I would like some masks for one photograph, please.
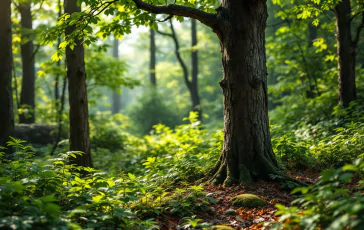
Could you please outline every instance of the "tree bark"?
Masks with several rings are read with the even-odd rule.
[[[1,0],[0,3],[0,62],[0,106],[1,110],[0,115],[0,146],[5,146],[10,134],[13,130],[14,126],[13,109],[13,105],[11,84],[12,62],[12,40],[11,17],[11,0]]]
[[[116,90],[112,95],[112,114],[115,114],[119,112],[121,108],[121,100],[120,95]],[[119,57],[119,48],[118,50],[119,44],[119,40],[115,37],[114,36],[113,45],[113,57],[116,59],[120,58]]]
[[[155,36],[155,32],[152,28],[150,31],[150,69],[149,67],[150,75],[150,81],[152,85],[152,86],[156,86],[156,53]]]
[[[69,133],[70,151],[82,151],[84,154],[71,159],[70,163],[82,166],[92,167],[89,130],[88,115],[88,104],[86,80],[86,75],[84,59],[84,48],[80,40],[76,39],[75,41],[76,45],[73,50],[68,45],[66,49],[67,76],[68,80],[69,102]],[[66,13],[70,14],[81,11],[81,8],[76,4],[77,0],[65,0],[65,4],[64,8]],[[71,34],[74,29],[73,25],[66,28],[66,36]]]
[[[21,23],[20,21],[22,32],[21,41],[22,43],[21,48],[22,70],[23,75],[22,78],[22,85],[20,99],[20,108],[26,109],[24,110],[26,111],[19,114],[19,123],[23,123],[30,124],[35,122],[35,74],[34,47],[31,33],[32,27],[32,23],[31,6],[30,2],[21,2],[18,7],[21,18]]]
[[[350,103],[356,99],[355,67],[356,47],[353,47],[353,44],[351,32],[351,9],[350,0],[343,0],[337,4],[335,8],[336,20],[337,45],[338,67],[338,84],[339,104],[344,107],[348,107]]]
[[[268,116],[267,77],[265,46],[265,31],[267,16],[266,1],[243,1],[225,0],[218,12],[219,27],[221,32],[220,39],[224,75],[220,84],[223,90],[224,100],[224,141],[222,154],[218,163],[218,169],[212,180],[214,183],[228,185],[244,182],[250,182],[256,179],[270,179],[269,174],[277,174],[278,164],[273,153],[270,136]]]
[[[191,42],[192,50],[191,55],[192,69],[191,73],[192,77],[191,82],[191,90],[190,88],[192,103],[192,110],[198,112],[198,118],[201,122],[202,120],[202,114],[200,102],[200,99],[198,91],[198,54],[197,49],[196,47],[198,42],[197,37],[196,21],[195,19],[191,19]]]

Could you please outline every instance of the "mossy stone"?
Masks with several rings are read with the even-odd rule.
[[[240,194],[232,199],[233,205],[233,206],[237,207],[248,208],[254,208],[263,207],[267,205],[267,202],[257,196],[253,194]]]
[[[233,230],[233,228],[228,226],[222,225],[216,225],[212,227],[212,230]]]

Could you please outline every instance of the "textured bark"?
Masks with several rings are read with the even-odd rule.
[[[338,65],[338,84],[339,104],[344,107],[348,107],[350,103],[356,99],[355,67],[356,47],[353,47],[352,37],[351,32],[351,9],[350,0],[344,0],[338,3],[335,8],[336,20],[337,45]]]
[[[218,20],[220,24],[220,38],[224,76],[220,84],[223,90],[224,100],[224,138],[223,151],[219,161],[217,171],[213,178],[214,183],[235,184],[243,182],[250,182],[255,179],[270,179],[269,174],[277,174],[278,164],[273,153],[270,136],[268,117],[267,76],[265,46],[265,31],[267,15],[266,1],[242,1],[226,0],[218,10]]]
[[[9,136],[14,128],[13,107],[12,95],[11,84],[12,62],[12,40],[11,19],[11,15],[10,11],[11,7],[11,0],[1,0],[0,3],[0,110],[1,108],[0,117],[0,146],[5,146]]]
[[[113,92],[112,97],[112,114],[115,114],[119,112],[121,108],[121,95],[117,92]],[[113,57],[116,59],[120,58],[119,57],[119,48],[118,50],[119,44],[119,40],[115,37],[114,36],[113,47]]]
[[[153,86],[156,86],[156,53],[155,36],[155,32],[152,28],[150,31],[150,69],[149,67],[150,75],[150,81]]]
[[[32,24],[31,6],[30,2],[21,2],[18,7],[20,14],[21,18],[20,25],[21,23],[22,35],[21,39],[22,41],[21,49],[22,71],[22,83],[20,99],[20,107],[28,111],[19,114],[19,123],[23,123],[30,124],[35,122],[35,112],[34,114],[35,106],[35,74],[34,47],[31,34]]]
[[[72,51],[69,45],[66,49],[67,76],[68,80],[69,102],[69,133],[70,151],[81,151],[85,154],[76,158],[72,158],[70,163],[82,166],[87,166],[92,167],[89,130],[88,115],[88,101],[87,96],[86,75],[84,59],[84,48],[80,40],[76,39],[75,41],[76,45]],[[71,14],[75,12],[80,12],[80,7],[76,5],[77,0],[65,0],[65,13]],[[74,29],[72,26],[65,29],[66,36],[72,33]]]
[[[202,120],[202,114],[200,102],[200,99],[198,91],[198,53],[196,47],[198,42],[197,37],[196,21],[195,19],[191,19],[191,43],[192,49],[191,56],[192,68],[191,75],[192,75],[190,91],[192,102],[192,110],[198,112],[198,117],[201,122]]]

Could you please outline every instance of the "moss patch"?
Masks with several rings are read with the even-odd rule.
[[[232,199],[233,205],[234,206],[236,207],[251,208],[263,207],[267,205],[267,202],[257,196],[253,194],[240,194]]]

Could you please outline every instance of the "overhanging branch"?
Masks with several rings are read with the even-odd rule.
[[[166,14],[170,15],[181,16],[195,19],[208,26],[213,29],[217,29],[217,16],[214,14],[209,13],[193,8],[175,4],[169,4],[165,6],[158,6],[144,2],[141,0],[133,0],[133,1],[139,9],[141,9],[151,13],[158,14]]]

